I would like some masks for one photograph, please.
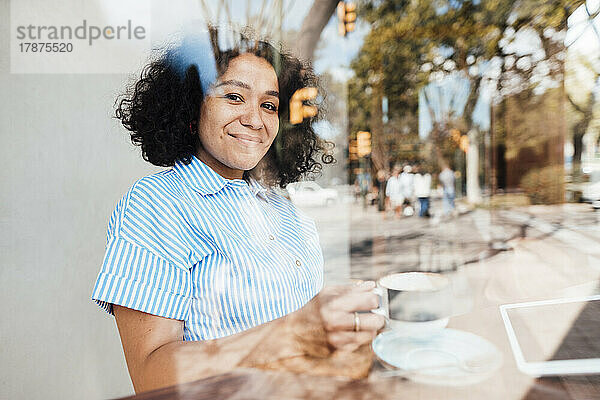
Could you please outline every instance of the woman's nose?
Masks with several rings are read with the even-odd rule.
[[[248,105],[241,116],[240,119],[241,124],[252,129],[257,130],[261,129],[264,125],[260,113],[260,106]]]

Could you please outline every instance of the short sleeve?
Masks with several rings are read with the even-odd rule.
[[[178,320],[186,320],[189,308],[191,291],[190,270],[175,266],[147,249],[118,236],[109,236],[103,263],[92,294],[92,299],[109,313],[113,314],[112,304],[115,304],[155,315]]]

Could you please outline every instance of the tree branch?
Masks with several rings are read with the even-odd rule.
[[[313,5],[304,19],[301,27],[295,47],[296,55],[300,58],[306,60],[312,60],[316,47],[322,31],[326,25],[337,6],[339,0],[314,0]]]
[[[580,113],[585,114],[586,112],[586,111],[582,109],[579,105],[578,106],[567,92],[566,95],[567,99],[574,109]]]

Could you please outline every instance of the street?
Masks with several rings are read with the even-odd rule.
[[[351,279],[374,279],[393,272],[416,271],[446,272],[450,274],[467,269],[475,271],[494,265],[498,272],[505,271],[509,280],[512,268],[544,268],[547,281],[515,282],[517,286],[528,285],[522,290],[524,298],[553,295],[552,290],[569,290],[553,284],[557,277],[567,273],[585,287],[595,288],[600,271],[600,214],[587,204],[569,204],[545,206],[531,206],[500,210],[489,210],[482,208],[457,207],[461,212],[455,218],[443,219],[410,217],[396,218],[389,214],[385,218],[372,207],[365,209],[359,203],[340,203],[327,207],[301,208],[316,221],[325,260],[325,280],[328,285],[347,282]],[[576,295],[577,288],[571,289]]]

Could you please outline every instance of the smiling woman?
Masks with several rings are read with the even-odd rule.
[[[226,71],[202,104],[200,115],[199,135],[202,145],[199,151],[199,158],[219,174],[230,179],[242,179],[244,171],[253,169],[265,155],[276,137],[279,127],[278,109],[279,105],[278,79],[273,67],[264,59],[251,54],[242,54],[231,61]]]
[[[371,340],[383,323],[381,315],[355,313],[378,307],[372,284],[323,290],[323,258],[314,222],[273,190],[274,185],[283,187],[322,167],[315,157],[323,153],[324,144],[312,130],[313,117],[293,126],[287,123],[289,101],[296,89],[317,84],[312,68],[289,55],[281,53],[265,41],[252,41],[242,36],[236,48],[220,50],[213,39],[212,51],[186,49],[184,58],[180,47],[171,49],[143,70],[140,80],[118,104],[116,113],[149,163],[172,168],[138,180],[118,203],[109,221],[106,254],[91,298],[116,318],[132,382],[137,392],[196,379],[235,368],[281,362],[281,358],[315,354],[314,345],[306,347],[302,344],[322,330],[321,356],[329,354],[330,348],[351,350]],[[330,163],[332,158],[325,154],[320,161]]]
[[[257,169],[245,168],[244,180],[252,175],[259,176],[271,186],[284,186],[299,179],[309,173],[318,173],[322,167],[321,163],[333,163],[331,155],[325,153],[326,144],[314,133],[313,124],[320,116],[308,118],[298,124],[289,124],[289,105],[291,97],[300,88],[318,86],[318,81],[311,67],[289,54],[279,51],[266,41],[253,40],[241,35],[236,46],[222,50],[217,46],[216,30],[211,30],[213,36],[209,39],[186,36],[180,45],[170,47],[144,68],[138,81],[119,102],[116,115],[130,132],[132,143],[141,146],[143,158],[154,165],[170,167],[178,160],[188,164],[201,148],[201,134],[199,124],[204,115],[204,123],[214,123],[211,115],[225,115],[236,106],[240,110],[250,110],[248,101],[257,102],[256,98],[247,99],[242,91],[258,92],[268,97],[261,106],[261,110],[272,111],[272,119],[280,122],[267,153]],[[254,78],[261,78],[262,82],[254,82]],[[246,116],[242,113],[242,121],[246,121]],[[266,87],[257,88],[258,83]]]

